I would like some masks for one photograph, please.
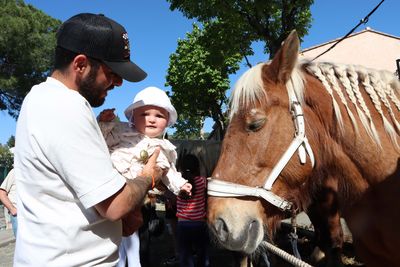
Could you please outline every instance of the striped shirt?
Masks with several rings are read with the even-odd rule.
[[[204,220],[206,216],[206,178],[202,176],[197,176],[194,178],[195,184],[195,191],[191,198],[187,199],[182,198],[178,194],[177,199],[177,217],[182,219],[189,220]]]

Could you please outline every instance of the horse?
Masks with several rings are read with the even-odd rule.
[[[363,66],[338,64],[330,62],[302,61],[298,59],[300,44],[296,31],[292,31],[271,61],[258,64],[245,72],[236,83],[231,95],[229,124],[223,141],[219,159],[208,184],[208,224],[221,245],[228,249],[248,255],[261,251],[265,239],[272,240],[281,220],[288,215],[303,211],[323,216],[319,227],[331,236],[326,240],[340,249],[342,232],[338,225],[340,216],[345,219],[353,236],[353,243],[357,255],[368,266],[400,266],[400,255],[397,251],[400,241],[400,232],[397,227],[400,216],[399,209],[394,206],[400,199],[400,188],[399,143],[400,125],[398,119],[400,114],[399,83],[396,77],[387,71],[371,69]]]

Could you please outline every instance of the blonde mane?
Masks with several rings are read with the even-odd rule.
[[[385,130],[390,137],[394,145],[399,148],[397,140],[400,129],[400,125],[394,113],[394,109],[400,112],[400,102],[397,96],[400,89],[400,85],[395,76],[387,71],[380,71],[359,66],[329,63],[324,62],[314,63],[304,63],[305,70],[320,80],[324,87],[331,96],[333,103],[335,114],[342,131],[344,131],[342,118],[338,104],[333,96],[333,91],[338,95],[341,103],[345,108],[351,120],[356,133],[358,132],[358,126],[354,115],[351,111],[350,106],[354,107],[361,122],[368,135],[380,146],[380,139],[370,112],[360,91],[360,84],[363,87],[373,103],[376,110],[380,116]],[[385,113],[389,114],[389,118],[385,117]],[[339,86],[341,84],[344,89]]]
[[[400,92],[400,83],[394,75],[387,71],[380,71],[366,68],[361,66],[338,64],[323,62],[301,62],[294,69],[286,86],[292,87],[300,102],[303,103],[304,95],[304,75],[301,69],[305,69],[308,73],[314,76],[321,82],[328,93],[331,96],[333,108],[340,129],[343,133],[344,129],[343,120],[339,105],[343,105],[351,121],[356,133],[360,132],[355,115],[359,118],[368,135],[380,146],[380,139],[370,112],[362,95],[360,89],[360,85],[365,89],[381,119],[385,129],[396,148],[400,148],[397,141],[400,131],[400,124],[395,115],[395,110],[400,112],[400,102],[398,95]],[[235,85],[230,101],[230,111],[229,116],[231,120],[233,115],[240,111],[240,108],[254,106],[259,99],[266,99],[268,96],[263,84],[262,77],[262,67],[269,63],[261,63],[246,71],[239,79]],[[334,95],[337,95],[340,102],[337,101]],[[356,111],[356,115],[352,113],[352,109]]]
[[[267,99],[268,96],[264,88],[263,82],[261,77],[262,67],[270,63],[260,63],[246,71],[239,79],[236,83],[232,92],[230,100],[230,107],[229,118],[232,119],[233,115],[239,112],[240,108],[246,107],[250,107],[255,106],[258,100],[263,98]],[[286,85],[288,88],[292,88],[300,102],[303,103],[304,99],[304,77],[299,67],[294,69],[288,82]]]
[[[232,119],[233,115],[240,111],[240,107],[246,107],[255,105],[258,99],[266,98],[267,95],[263,87],[263,82],[261,78],[261,71],[265,63],[260,63],[255,66],[247,70],[239,79],[236,83],[232,92],[230,100],[230,105],[229,118]]]

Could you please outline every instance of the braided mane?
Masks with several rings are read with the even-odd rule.
[[[380,71],[361,66],[337,64],[324,62],[314,63],[303,63],[303,67],[312,75],[318,78],[332,98],[335,114],[343,132],[343,123],[338,104],[333,96],[334,92],[338,95],[341,103],[345,108],[352,122],[355,131],[358,132],[358,126],[355,117],[350,108],[353,105],[361,121],[364,128],[370,137],[380,146],[380,139],[370,112],[361,93],[360,88],[365,90],[367,94],[370,98],[381,118],[385,129],[394,144],[398,147],[397,139],[400,132],[400,125],[397,118],[395,117],[394,110],[400,111],[400,103],[398,96],[400,88],[400,84],[394,75],[387,71]],[[389,114],[389,118],[385,117],[385,113]]]
[[[292,87],[300,102],[303,102],[304,96],[304,74],[302,68],[318,79],[323,85],[325,89],[331,97],[332,101],[333,109],[341,131],[344,131],[343,120],[339,105],[343,105],[351,121],[356,133],[359,131],[356,119],[357,114],[364,128],[370,137],[380,146],[380,139],[370,112],[362,95],[360,89],[364,89],[370,98],[381,118],[386,131],[397,148],[399,147],[397,141],[400,131],[400,125],[394,111],[400,111],[400,101],[398,97],[400,90],[400,84],[396,77],[390,72],[371,69],[360,66],[339,64],[324,62],[313,62],[305,61],[298,64],[293,71],[287,87]],[[264,88],[261,76],[262,67],[269,63],[261,63],[246,71],[240,78],[235,85],[231,96],[230,109],[230,118],[242,108],[254,106],[258,99],[269,98]],[[338,95],[340,102],[338,103],[333,95]],[[356,110],[356,115],[351,110]]]

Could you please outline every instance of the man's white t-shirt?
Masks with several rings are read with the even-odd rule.
[[[93,206],[114,194],[124,186],[126,180],[113,167],[106,144],[89,103],[77,92],[68,88],[56,79],[48,78],[44,83],[34,86],[24,100],[17,124],[15,155],[15,170],[17,189],[18,222],[19,226],[13,266],[114,266],[118,260],[118,246],[121,240],[122,226],[120,221],[112,222],[101,217]]]
[[[16,206],[16,193],[15,178],[14,169],[11,169],[4,180],[0,186],[0,189],[4,190],[7,194],[7,196],[12,204],[15,206]]]

